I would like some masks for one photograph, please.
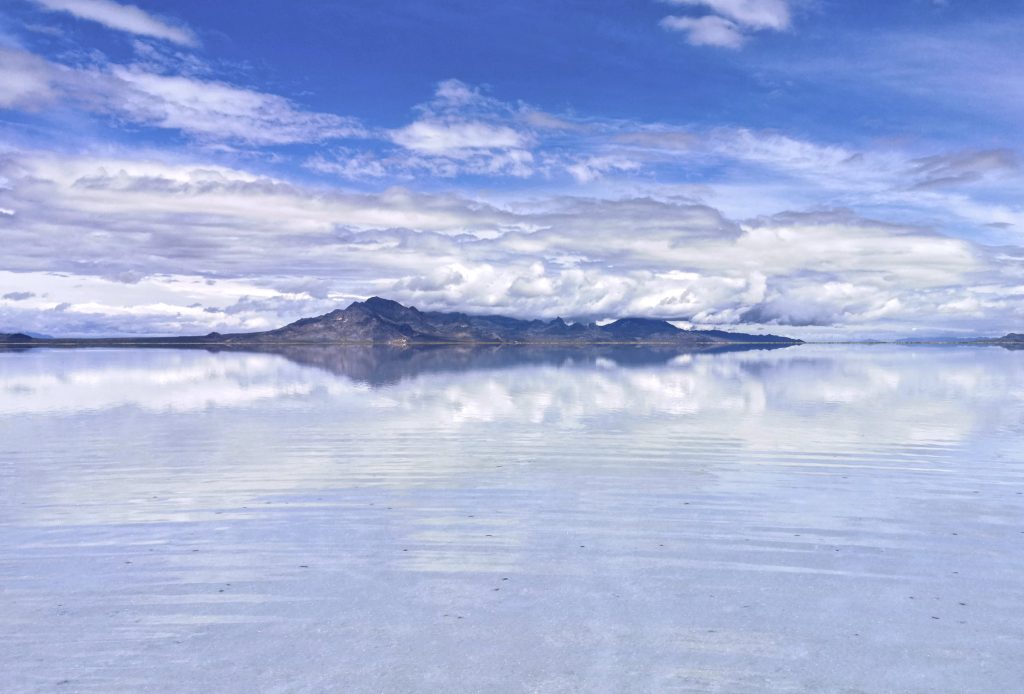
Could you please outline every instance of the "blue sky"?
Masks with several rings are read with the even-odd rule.
[[[109,0],[9,0],[0,10],[0,327],[61,334],[183,333],[263,329],[376,293],[427,308],[594,320],[626,315],[664,317],[690,324],[826,337],[1001,333],[1024,325],[1024,261],[1020,123],[1024,118],[1024,9],[1019,2],[778,0],[685,0],[618,2],[140,2],[134,6]]]

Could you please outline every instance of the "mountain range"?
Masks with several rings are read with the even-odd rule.
[[[720,345],[801,345],[801,340],[769,334],[752,334],[714,330],[683,330],[664,320],[629,317],[601,325],[594,323],[568,323],[560,318],[549,320],[527,320],[498,315],[475,315],[457,312],[422,311],[385,298],[373,297],[319,316],[301,319],[277,329],[247,333],[211,333],[200,336],[91,338],[52,338],[21,333],[0,333],[0,344],[10,347],[29,346],[121,345],[156,346],[160,345],[263,346],[282,344],[547,344],[564,345],[605,344],[657,344],[706,347]],[[948,342],[954,344],[995,344],[1010,348],[1024,348],[1024,333],[1008,333],[1002,337],[952,340],[901,340],[897,342]]]
[[[137,338],[39,339],[21,333],[0,335],[0,340],[9,344],[28,345],[73,343],[78,344],[184,344],[250,345],[307,343],[411,344],[464,344],[487,343],[510,344],[597,344],[607,343],[695,345],[770,344],[779,345],[800,344],[800,340],[773,335],[758,335],[712,330],[683,330],[664,320],[641,318],[623,318],[604,325],[593,323],[568,323],[560,318],[549,320],[526,320],[497,315],[472,315],[464,313],[426,312],[378,296],[320,316],[304,318],[274,330],[250,333],[212,333],[202,336]]]

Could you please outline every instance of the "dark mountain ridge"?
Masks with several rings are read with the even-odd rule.
[[[605,325],[575,323],[570,325],[560,318],[549,320],[527,320],[498,315],[473,315],[457,312],[425,312],[378,296],[320,316],[301,319],[277,329],[252,333],[209,334],[204,336],[151,338],[36,339],[22,335],[0,336],[0,342],[47,344],[116,345],[256,345],[297,343],[302,344],[473,344],[486,343],[509,344],[598,344],[606,343],[700,345],[755,344],[792,345],[802,341],[774,335],[758,335],[720,331],[682,330],[664,320],[626,317]]]
[[[382,343],[607,343],[624,342],[706,344],[755,343],[795,344],[800,341],[773,335],[754,335],[716,331],[698,331],[682,330],[665,321],[640,318],[624,318],[602,326],[595,324],[569,324],[560,318],[549,320],[526,320],[497,315],[471,315],[463,313],[426,312],[386,299],[373,297],[363,302],[355,302],[345,309],[312,318],[305,318],[275,330],[257,333],[222,336],[232,341],[339,342]]]

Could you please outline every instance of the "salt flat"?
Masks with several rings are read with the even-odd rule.
[[[984,692],[1017,690],[1024,671],[1024,352],[991,347],[806,346],[700,355],[626,352],[433,352],[420,360],[392,354],[298,355],[190,350],[34,350],[0,353],[0,686],[3,692]]]

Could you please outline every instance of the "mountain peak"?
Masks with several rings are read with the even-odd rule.
[[[627,317],[603,326],[604,330],[614,335],[625,334],[643,337],[662,334],[675,334],[683,331],[666,321],[657,319]]]
[[[364,301],[363,304],[372,308],[408,308],[403,305],[393,300],[387,299],[377,296],[372,296]],[[407,307],[411,309],[415,307]]]
[[[376,314],[390,319],[411,318],[419,316],[420,314],[419,310],[412,306],[406,306],[396,301],[377,296],[373,296],[362,302],[355,302],[348,308],[361,307]]]

